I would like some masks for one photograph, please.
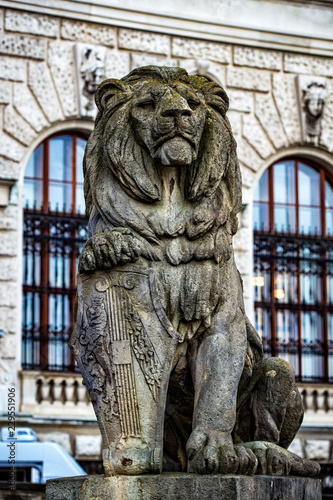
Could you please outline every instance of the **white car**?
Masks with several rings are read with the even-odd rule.
[[[24,481],[29,482],[44,483],[49,479],[64,477],[79,476],[86,475],[86,473],[70,454],[59,444],[51,442],[38,442],[36,433],[31,428],[16,428],[14,436],[8,436],[8,429],[2,427],[1,431],[0,454],[0,480],[8,480],[11,476],[11,472],[15,470],[16,481]],[[6,475],[6,479],[2,478]]]

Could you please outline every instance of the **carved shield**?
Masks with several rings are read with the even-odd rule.
[[[76,323],[69,345],[73,351],[94,407],[103,439],[103,458],[106,474],[135,474],[161,471],[164,415],[169,378],[178,339],[178,334],[171,325],[159,301],[154,272],[150,270],[139,272],[113,270],[108,272],[97,272],[92,275],[78,275]]]

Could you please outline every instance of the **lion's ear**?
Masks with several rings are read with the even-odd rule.
[[[101,116],[108,100],[114,97],[119,94],[123,100],[124,96],[127,96],[129,92],[129,86],[125,84],[120,80],[114,79],[111,78],[103,81],[99,86],[96,92],[95,96],[95,100],[97,107],[99,111],[98,115]]]

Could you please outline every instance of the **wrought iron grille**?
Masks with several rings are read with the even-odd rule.
[[[24,214],[23,282],[22,367],[28,369],[70,371],[75,370],[75,363],[67,345],[73,326],[73,317],[76,288],[76,277],[78,258],[81,250],[87,238],[87,220],[85,216],[72,213],[64,213],[30,209],[25,209]]]
[[[255,301],[255,319],[256,327],[263,340],[266,356],[279,356],[290,362],[294,368],[298,382],[333,382],[333,238],[316,236],[279,233],[272,234],[266,231],[254,231],[254,279]]]

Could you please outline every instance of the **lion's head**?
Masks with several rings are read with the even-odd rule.
[[[209,82],[205,77],[191,76],[182,68],[148,66],[136,69],[121,80],[107,79],[99,87],[96,94],[96,103],[99,111],[96,119],[95,128],[88,141],[84,162],[86,207],[88,216],[98,204],[96,197],[96,175],[102,175],[103,169],[110,169],[128,195],[132,198],[149,203],[161,199],[162,188],[161,177],[161,169],[170,166],[180,166],[185,198],[192,201],[211,196],[221,182],[225,183],[231,202],[230,211],[234,217],[241,208],[241,177],[236,155],[236,146],[226,114],[229,102],[226,94],[222,87],[215,83]]]

